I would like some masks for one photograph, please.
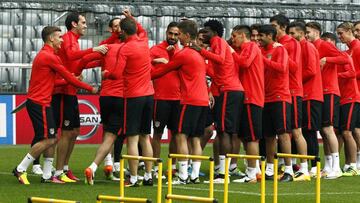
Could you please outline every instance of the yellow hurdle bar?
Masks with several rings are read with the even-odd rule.
[[[214,161],[212,157],[206,156],[193,155],[173,154],[169,154],[168,157],[169,157],[168,162],[168,194],[166,194],[165,199],[166,199],[166,203],[172,203],[172,199],[178,200],[182,200],[200,202],[217,202],[217,199],[214,198],[214,187],[213,183],[214,175]],[[191,159],[204,160],[208,160],[210,161],[209,184],[209,197],[201,197],[189,196],[172,194],[172,159],[174,158],[182,158]]]
[[[265,203],[265,162],[265,158],[261,156],[254,155],[250,155],[232,154],[226,154],[225,163],[225,168],[224,191],[224,203],[228,203],[228,194],[229,174],[229,168],[230,158],[234,158],[251,159],[260,159],[261,161],[261,174],[262,172],[260,189],[261,197],[261,203]]]
[[[34,197],[29,197],[28,199],[28,203],[80,203],[80,201],[65,200],[57,199],[48,198]]]
[[[321,190],[320,186],[321,184],[320,180],[321,176],[320,171],[321,165],[320,158],[315,156],[301,155],[295,154],[291,154],[277,153],[274,158],[274,189],[273,193],[274,193],[273,203],[277,203],[278,201],[278,159],[279,157],[284,158],[298,158],[303,159],[316,160],[317,164],[316,179],[316,203],[320,203]]]
[[[218,201],[216,199],[207,197],[201,197],[191,196],[179,195],[174,194],[170,195],[166,195],[166,197],[167,199],[182,200],[197,202],[208,202],[217,203]]]
[[[205,160],[209,160],[212,158],[209,156],[204,156],[196,155],[192,155],[176,154],[169,154],[169,156],[167,157],[172,158],[185,158],[190,159]]]
[[[124,159],[138,160],[149,161],[158,162],[162,160],[159,158],[147,157],[139,156],[125,155],[120,156]]]
[[[98,195],[97,198],[97,200],[114,201],[119,202],[119,201],[124,202],[128,202],[145,203],[151,203],[152,201],[148,199],[144,198],[132,198],[124,197],[110,196],[102,195]]]

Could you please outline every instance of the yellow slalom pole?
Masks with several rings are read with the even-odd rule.
[[[231,159],[226,156],[225,161],[225,173],[224,177],[225,175],[224,180],[224,203],[228,203],[228,190],[229,174],[229,160]]]
[[[193,155],[177,154],[169,154],[169,158],[181,158],[192,159],[205,160],[209,160],[210,158],[209,156]]]
[[[125,196],[124,191],[124,180],[125,182],[124,173],[124,166],[125,168],[124,161],[124,160],[121,156],[120,163],[120,197],[124,197]]]
[[[162,176],[163,164],[161,160],[159,161],[158,162],[158,179],[157,194],[157,203],[161,203],[162,195]]]
[[[168,163],[168,195],[171,195],[172,193],[172,159],[169,154]],[[172,200],[169,198],[167,198],[166,201],[168,203],[172,203]]]
[[[214,182],[213,184],[214,176],[214,161],[212,158],[210,161],[210,165],[209,180],[210,185],[209,186],[209,198],[214,198]]]
[[[297,158],[304,159],[308,159],[313,160],[311,159],[316,159],[316,156],[307,155],[293,154],[277,153],[277,157],[280,158]]]
[[[28,197],[28,202],[33,203],[78,203],[78,201],[66,200],[56,199],[48,198],[34,197],[30,197],[29,199]]]
[[[265,182],[265,157],[261,157],[261,203],[265,203],[265,193],[266,195],[265,190],[266,189]]]
[[[316,175],[317,173],[316,182],[316,203],[320,203],[320,197],[321,193],[320,184],[321,179],[320,170],[321,166],[320,157],[318,157],[316,158],[317,164],[317,171]]]
[[[273,199],[273,203],[277,203],[278,202],[277,198],[278,198],[277,194],[278,196],[278,158],[275,154],[274,162],[273,160],[274,168],[274,173],[273,177],[274,181],[273,195],[274,195]]]

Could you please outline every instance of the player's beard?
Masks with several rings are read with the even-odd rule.
[[[167,39],[168,46],[169,45],[173,45],[177,44],[177,40]]]

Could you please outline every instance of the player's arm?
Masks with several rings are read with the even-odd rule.
[[[62,79],[56,79],[54,85],[55,87],[59,87],[67,85],[68,83],[66,80]]]
[[[335,47],[336,46],[328,42],[323,42],[321,48],[323,53],[326,53],[326,56],[324,56],[326,63],[332,63],[340,65],[350,63],[350,61],[348,57],[347,58],[347,54],[342,52]]]
[[[319,59],[316,57],[317,51],[315,47],[310,47],[309,43],[308,45],[307,43],[306,50],[301,50],[305,53],[303,57],[307,58],[307,64],[304,64],[305,69],[304,67],[302,74],[302,78],[303,83],[307,82],[309,80],[314,77],[317,73],[318,67],[315,66],[318,64],[319,64],[317,60]]]
[[[81,88],[91,92],[94,92],[94,88],[91,86],[85,83],[80,81],[65,68],[62,63],[59,57],[49,57],[48,60],[50,60],[49,63],[51,68],[58,73],[70,84],[79,88]]]
[[[130,10],[128,9],[124,9],[122,13],[127,17],[131,18],[132,19],[136,22],[137,28],[137,33],[138,37],[142,39],[146,39],[148,38],[146,30],[142,27],[142,26],[132,15]]]
[[[126,65],[127,57],[124,53],[120,52],[119,52],[115,66],[110,70],[105,70],[103,73],[103,78],[106,79],[110,79],[115,80],[121,78]]]
[[[260,52],[256,52],[254,49],[255,44],[251,44],[249,47],[241,51],[241,52],[239,55],[237,52],[233,52],[232,54],[235,62],[238,64],[240,69],[246,69],[250,67],[250,66],[253,62],[255,58],[257,53],[259,53]]]
[[[267,67],[275,71],[282,73],[286,73],[287,66],[288,60],[288,55],[285,49],[286,48],[277,48],[278,50],[274,52],[274,54],[271,59],[269,59],[265,57],[263,57],[263,59],[265,67]]]
[[[345,69],[343,72],[338,72],[338,76],[339,78],[348,79],[354,78],[356,77],[356,73],[354,67],[353,68],[352,64],[345,64],[347,65],[343,65]]]
[[[211,46],[211,50],[212,48],[213,52],[211,52],[203,48],[200,50],[200,54],[205,57],[205,58],[210,60],[215,63],[219,64],[223,64],[225,62],[225,58],[226,50],[228,45],[226,43],[222,43],[221,39],[216,41],[215,40]]]
[[[111,36],[108,38],[100,42],[99,45],[112,44],[116,43],[118,41],[119,37],[119,33],[117,32],[111,32]]]
[[[177,54],[179,55],[174,56],[172,60],[168,63],[166,64],[158,64],[156,68],[152,68],[151,71],[151,77],[153,80],[158,78],[164,75],[169,72],[177,69],[183,65],[184,59],[181,55]]]
[[[84,69],[88,69],[96,67],[99,67],[101,65],[101,61],[100,61],[103,57],[103,55],[101,53],[95,52],[94,53],[88,54],[81,58],[81,59],[77,67],[76,66],[77,73],[82,73],[80,72]]]

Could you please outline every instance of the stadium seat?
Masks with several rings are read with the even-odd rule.
[[[13,51],[25,51],[27,52],[32,50],[33,49],[32,44],[30,40],[31,39],[25,39],[25,47],[23,44],[23,38],[11,38],[10,40],[11,46]]]
[[[163,27],[167,27],[169,23],[170,23],[174,21],[174,17],[170,16],[163,16],[159,18],[161,19],[157,21],[158,25],[159,26]]]
[[[8,63],[29,63],[29,61],[27,57],[26,57],[25,61],[22,60],[23,54],[22,56],[23,52],[21,51],[8,51],[6,52],[5,53],[5,54],[7,58]]]
[[[33,27],[35,32],[35,38],[41,38],[41,34],[42,30],[45,26],[43,25],[37,25]]]
[[[138,22],[142,24],[141,25],[146,29],[150,29],[149,28],[153,27],[152,22],[152,21],[151,17],[142,16],[138,16],[137,19]]]
[[[10,38],[14,37],[15,33],[14,34],[14,29],[12,25],[0,25],[0,37],[6,38]]]
[[[43,25],[52,25],[54,20],[54,18],[55,20],[58,16],[59,15],[54,12],[49,12],[41,11],[43,12],[39,13],[40,24]]]
[[[156,12],[154,8],[150,6],[146,5],[148,6],[140,6],[138,7],[139,11],[139,14],[142,15],[147,15],[145,16],[152,15],[156,15]]]
[[[5,25],[11,25],[12,23],[11,19],[11,15],[10,12],[0,12],[0,24]]]
[[[4,51],[0,51],[0,63],[6,63],[7,61],[6,60],[6,56]]]
[[[162,16],[172,16],[176,14],[178,9],[180,9],[176,6],[162,6],[161,8]]]
[[[11,44],[9,39],[7,38],[0,38],[0,50],[3,51],[7,51],[11,50]]]
[[[92,40],[84,39],[79,39],[79,41],[80,49],[82,50],[90,48],[94,47],[93,46],[93,42]]]
[[[26,12],[25,14],[25,18],[22,13],[17,13],[16,15],[18,16],[19,20],[20,23],[16,23],[18,24],[21,24],[24,20],[26,25],[32,25],[32,26],[36,25],[40,25],[40,19],[38,13],[39,12],[41,11],[33,10],[28,10],[27,14]]]
[[[34,51],[31,51],[26,53],[30,64],[31,63],[32,63],[34,59],[38,52]]]
[[[37,35],[35,30],[33,26],[28,25],[26,26],[25,27],[25,37],[28,38],[35,38],[36,36]],[[15,37],[17,37],[22,38],[23,36],[23,25],[15,25],[14,27],[15,33]]]
[[[0,80],[1,90],[7,91],[11,91],[16,92],[14,91],[19,91],[21,86],[21,78],[22,72],[21,74],[21,69],[17,67],[9,67],[7,68],[1,68],[0,70],[1,75]]]
[[[40,38],[34,38],[36,39],[32,39],[33,50],[35,51],[39,51],[43,46],[44,44],[42,39]]]

